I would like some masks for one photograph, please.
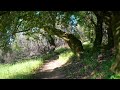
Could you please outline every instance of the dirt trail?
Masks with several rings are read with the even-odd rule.
[[[35,79],[64,79],[64,74],[58,69],[56,69],[60,67],[65,64],[59,60],[56,59],[59,59],[55,57],[57,56],[54,57],[49,60],[47,61],[49,62],[47,62],[39,69],[37,74],[35,75]]]

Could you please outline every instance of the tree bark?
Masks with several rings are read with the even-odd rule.
[[[54,51],[56,47],[54,39],[51,35],[48,35],[48,41],[50,45],[50,50],[51,48],[50,52],[53,52]]]
[[[114,40],[112,26],[112,12],[107,12],[109,11],[105,12],[105,20],[104,21],[107,26],[107,28],[108,40],[107,49],[110,49],[114,47]]]
[[[54,38],[50,35],[48,35],[48,42],[49,42],[51,46],[56,46],[54,40]]]
[[[99,10],[98,12],[94,12],[97,18],[97,25],[95,27],[95,35],[94,48],[99,48],[101,46],[103,34],[102,28],[103,18],[102,14]]]
[[[109,27],[107,31],[108,31],[108,43],[107,48],[110,49],[114,47],[114,41],[113,32],[110,24]]]
[[[68,44],[72,51],[76,54],[78,54],[79,52],[79,54],[83,52],[83,47],[81,41],[77,39],[74,35],[70,34],[66,34],[66,37],[68,40],[65,39],[65,40]]]
[[[68,44],[72,51],[78,58],[78,60],[81,58],[83,58],[83,51],[84,51],[81,41],[74,36],[75,35],[70,34],[66,34],[66,35],[62,37],[67,44]]]
[[[116,73],[120,73],[120,12],[119,11],[117,12],[113,12],[113,16],[112,23],[113,27],[112,25],[114,38],[114,43],[116,51],[116,56],[115,60],[116,60],[114,64],[111,66],[111,70]]]

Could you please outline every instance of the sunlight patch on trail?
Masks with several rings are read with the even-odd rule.
[[[40,70],[40,72],[45,72],[43,71],[51,72],[55,69],[62,66],[63,65],[68,61],[69,61],[69,58],[74,54],[70,51],[63,53],[59,56],[59,59],[55,60],[53,60],[45,64]]]

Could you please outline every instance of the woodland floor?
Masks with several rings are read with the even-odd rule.
[[[74,56],[70,57],[68,61],[65,63],[59,60],[59,55],[55,55],[51,58],[47,60],[46,61],[42,67],[36,71],[36,72],[33,76],[34,79],[106,79],[110,78],[112,74],[109,69],[111,65],[112,59],[111,59],[107,59],[103,62],[102,63],[98,63],[96,59],[95,60],[95,55],[94,57],[90,57],[92,56],[88,54],[87,53],[85,59],[82,60],[82,58],[80,61],[76,60],[76,58]],[[108,61],[108,60],[109,60],[109,64]]]
[[[102,62],[98,62],[97,58],[99,54],[99,52],[94,52],[87,46],[86,50],[84,53],[84,54],[81,59],[78,59],[72,52],[69,48],[61,48],[56,50],[56,51],[48,53],[42,56],[38,57],[34,57],[29,60],[23,60],[12,64],[0,64],[0,78],[5,79],[3,78],[10,79],[47,79],[119,79],[120,77],[120,75],[117,75],[111,72],[110,69],[111,65],[113,64],[114,60],[115,57],[110,55],[110,53],[106,51],[105,53],[105,57],[104,57]]]
[[[61,66],[65,64],[64,63],[56,59],[58,59],[58,56],[55,56],[50,59],[48,60],[47,61],[40,69],[39,68],[36,74],[34,75],[34,79],[64,79],[65,76],[63,72],[56,68],[63,67]]]

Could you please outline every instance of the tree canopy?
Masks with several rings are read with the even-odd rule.
[[[119,71],[119,64],[120,58],[119,60],[120,52],[120,44],[119,46],[120,40],[120,32],[119,28],[120,24],[119,25],[120,15],[119,17],[120,12],[118,11],[65,11],[67,12],[63,11],[0,11],[0,49],[4,50],[5,52],[10,51],[11,44],[13,43],[16,37],[17,33],[20,33],[29,37],[33,37],[33,38],[38,40],[38,35],[36,34],[40,34],[44,36],[48,39],[51,44],[51,45],[55,46],[54,41],[54,39],[53,39],[55,35],[64,40],[75,54],[79,57],[83,55],[84,51],[83,43],[86,41],[90,41],[93,45],[93,50],[98,50],[100,47],[100,49],[104,47],[104,49],[110,49],[115,47],[116,51],[116,58],[117,64],[114,65],[115,69],[112,70]],[[102,42],[104,38],[104,36],[107,36],[107,45],[104,45],[106,44]],[[85,37],[82,36],[85,35]]]

